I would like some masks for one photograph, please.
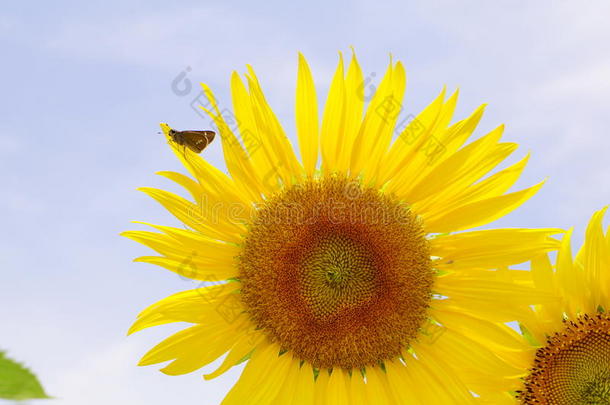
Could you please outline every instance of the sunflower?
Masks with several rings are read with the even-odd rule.
[[[532,262],[532,277],[538,289],[546,291],[551,291],[563,300],[535,306],[522,321],[522,329],[527,340],[532,346],[530,361],[527,374],[517,396],[521,404],[554,404],[558,405],[591,404],[610,404],[610,398],[610,292],[610,231],[604,234],[602,223],[606,207],[593,215],[587,228],[584,244],[573,260],[571,250],[571,229],[566,235],[560,248],[554,269],[547,255],[543,255]]]
[[[320,123],[314,80],[304,56],[299,55],[296,101],[296,129],[300,152],[299,160],[278,120],[266,100],[254,71],[248,66],[247,85],[236,72],[231,76],[232,119],[207,86],[202,84],[210,109],[205,109],[218,127],[229,176],[183,146],[169,143],[193,177],[173,172],[159,173],[186,188],[192,200],[158,189],[142,188],[183,223],[187,229],[153,225],[154,231],[133,231],[123,234],[157,251],[161,256],[139,257],[136,261],[152,263],[202,283],[201,287],[166,297],[141,313],[129,333],[174,321],[193,324],[163,341],[141,358],[140,366],[169,362],[161,371],[172,376],[192,372],[225,355],[220,367],[204,375],[208,380],[245,361],[245,368],[222,404],[452,404],[475,403],[481,393],[517,389],[522,374],[524,342],[504,323],[518,318],[514,308],[551,301],[550,294],[539,293],[526,285],[526,273],[507,268],[558,248],[559,242],[551,237],[558,229],[500,229],[459,232],[490,223],[515,209],[539,190],[541,184],[509,193],[525,166],[529,156],[501,170],[493,170],[516,149],[517,144],[500,142],[503,126],[467,144],[483,113],[484,105],[462,120],[451,124],[458,93],[447,96],[444,89],[418,116],[406,115],[401,103],[407,79],[402,63],[392,61],[365,110],[364,77],[354,54],[346,72],[341,58],[331,84]],[[160,125],[169,141],[169,125]]]

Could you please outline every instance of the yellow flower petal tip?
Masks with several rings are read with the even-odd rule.
[[[164,123],[160,123],[160,128],[161,128],[164,135],[169,136],[169,132],[171,129],[168,124]]]

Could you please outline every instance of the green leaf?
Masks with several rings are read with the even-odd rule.
[[[30,370],[18,363],[6,357],[4,352],[0,352],[0,398],[4,399],[15,400],[40,399],[46,399],[50,398],[46,393],[35,375]]]

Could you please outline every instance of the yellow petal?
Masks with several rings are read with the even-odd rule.
[[[366,387],[365,382],[361,373],[359,370],[352,370],[352,374],[351,378],[349,382],[349,389],[353,405],[369,405],[366,397]]]
[[[610,260],[607,250],[607,246],[603,230],[602,223],[604,215],[607,210],[607,206],[593,215],[588,225],[585,236],[585,243],[577,255],[576,261],[582,264],[590,293],[590,296],[584,309],[589,313],[594,313],[601,303],[601,296],[602,292],[601,283],[603,274],[604,280],[608,278],[606,274],[610,268]]]
[[[162,267],[177,274],[182,277],[195,280],[210,281],[227,280],[238,276],[238,271],[232,263],[223,263],[203,264],[193,259],[194,255],[185,257],[181,259],[173,259],[165,257],[151,256],[144,256],[134,259],[135,262],[140,262],[152,264]]]
[[[131,221],[135,223],[149,226],[160,231],[174,239],[177,243],[188,246],[197,250],[217,250],[222,251],[231,256],[236,256],[239,252],[239,247],[235,244],[219,241],[202,234],[198,232],[187,229],[158,225],[140,221]]]
[[[394,396],[397,400],[397,402],[402,404],[425,405],[428,403],[424,401],[424,396],[420,387],[416,386],[408,370],[411,365],[411,362],[406,366],[398,360],[394,360],[385,363],[389,385],[392,388]]]
[[[469,203],[504,194],[516,183],[524,169],[529,159],[529,154],[515,164],[507,168],[500,171],[485,179],[467,187],[452,188],[451,190],[445,190],[441,191],[413,204],[413,208],[418,210],[418,212],[426,212],[430,215],[437,214],[442,211],[446,211],[448,207],[456,207],[465,205]]]
[[[406,84],[406,74],[402,64],[399,61],[393,68],[391,79],[389,84],[391,88],[378,107],[376,107],[378,116],[382,119],[377,135],[376,140],[371,146],[370,156],[365,160],[364,171],[364,182],[379,187],[383,185],[383,181],[379,178],[380,168],[384,164],[391,141],[395,131],[396,122],[400,118],[404,108],[402,102],[404,95]]]
[[[258,131],[261,135],[261,140],[268,145],[267,150],[271,153],[274,158],[271,162],[273,167],[277,170],[277,174],[285,184],[292,184],[293,176],[300,176],[302,172],[302,168],[297,160],[292,147],[285,133],[276,116],[268,104],[265,98],[257,78],[251,66],[248,66],[249,75],[247,75],[250,91],[252,110],[257,125]]]
[[[572,260],[571,237],[574,229],[570,229],[564,237],[562,241],[562,245],[559,251],[557,259],[557,267],[556,276],[561,290],[566,296],[565,304],[566,306],[565,311],[573,318],[577,317],[578,312],[583,310],[584,305],[587,292],[586,284],[581,271],[574,264]]]
[[[364,92],[364,81],[362,71],[358,63],[355,53],[353,53],[352,58],[347,73],[345,81],[346,94],[345,101],[345,121],[342,134],[342,143],[339,147],[339,154],[336,167],[336,170],[343,173],[348,173],[354,141],[360,129],[362,123],[365,97]]]
[[[486,300],[482,299],[472,300],[468,297],[456,297],[443,300],[434,300],[431,306],[436,309],[442,303],[443,307],[450,308],[460,311],[494,322],[502,323],[514,321],[518,319],[522,319],[529,306],[519,306],[497,305],[496,301]],[[489,305],[490,303],[496,305]]]
[[[325,405],[328,404],[326,400],[327,396],[328,383],[330,379],[329,369],[320,369],[317,377],[315,381],[314,400],[314,404],[318,405]]]
[[[251,201],[239,188],[232,179],[228,177],[221,171],[207,162],[199,155],[189,150],[188,148],[184,149],[174,143],[170,143],[175,154],[199,183],[202,190],[201,196],[195,197],[196,202],[203,198],[212,202],[216,202],[220,196],[222,202],[238,202],[248,205]],[[164,133],[168,136],[169,126],[166,124],[161,124]]]
[[[294,397],[295,405],[310,405],[314,404],[314,393],[315,389],[314,374],[312,367],[309,363],[303,363],[299,370],[299,373],[297,377],[297,382]]]
[[[555,284],[556,284],[555,280],[552,266],[547,253],[542,254],[538,255],[532,259],[531,273],[534,284],[536,288],[553,292],[555,292],[556,288]]]
[[[185,244],[171,236],[149,231],[128,231],[120,234],[140,243],[171,259],[178,260],[186,260],[194,265],[195,267],[200,266],[221,264],[234,263],[234,257],[240,253],[239,248],[233,245],[211,241],[201,241],[196,245],[193,243]]]
[[[360,130],[354,142],[351,161],[351,172],[354,176],[363,171],[366,176],[366,180],[370,180],[375,173],[378,163],[388,148],[393,132],[395,124],[402,109],[402,102],[403,94],[395,94],[395,90],[404,92],[405,75],[403,66],[399,64],[395,67],[391,60],[385,75],[369,104]]]
[[[527,372],[526,371],[510,365],[503,361],[489,349],[477,342],[453,331],[449,329],[434,342],[434,350],[437,356],[444,359],[457,370],[489,376],[489,379],[498,378],[518,378]],[[414,346],[414,349],[417,353],[418,347]]]
[[[366,396],[368,403],[376,405],[398,405],[398,403],[391,392],[387,378],[386,373],[378,367],[367,367],[366,372]]]
[[[414,187],[406,198],[413,202],[422,200],[436,193],[449,193],[454,189],[465,188],[477,181],[513,152],[516,147],[515,144],[498,144],[494,136],[490,138],[484,137],[462,149],[442,162]],[[495,135],[493,131],[490,135]]]
[[[453,126],[442,135],[437,137],[433,136],[431,142],[419,154],[417,171],[411,173],[403,172],[393,181],[404,184],[399,195],[413,204],[435,193],[439,193],[450,187],[458,187],[470,184],[477,180],[511,152],[512,148],[505,148],[498,150],[496,145],[502,134],[502,126],[467,146],[456,152],[448,149],[449,143],[461,145],[473,132],[482,115],[482,107],[466,119]],[[487,156],[494,153],[499,154],[494,159]]]
[[[423,362],[418,359],[411,358],[407,358],[405,375],[407,373],[409,380],[415,389],[418,402],[425,404],[441,403],[444,404],[455,404],[456,398],[447,395],[443,389],[439,389],[433,373],[432,375]]]
[[[472,135],[476,129],[484,113],[487,104],[482,104],[468,117],[452,125],[445,131],[440,134],[438,140],[440,144],[444,146],[442,154],[445,156],[450,156],[460,149]],[[440,162],[440,158],[435,158],[428,164],[429,170],[431,170]],[[423,174],[427,174],[425,171]]]
[[[296,396],[296,391],[299,384],[300,370],[300,360],[293,358],[289,366],[285,381],[276,398],[274,403],[285,404],[297,403]]]
[[[268,178],[269,175],[275,173],[274,166],[277,162],[268,142],[263,141],[264,134],[259,132],[257,122],[254,115],[251,97],[241,79],[237,73],[233,72],[231,76],[231,89],[233,106],[241,139],[248,152],[248,156],[252,161],[252,167],[255,173],[267,190],[275,190],[277,185]]]
[[[488,268],[496,268],[525,262],[543,253],[558,249],[561,243],[550,235],[563,233],[562,229],[494,229],[439,236],[430,240],[431,254],[440,258],[437,263],[448,263],[442,269],[449,270],[467,269],[471,267],[484,266]]]
[[[206,84],[201,83],[204,93],[210,101],[213,107],[214,112],[202,107],[202,108],[213,120],[219,129],[223,150],[226,165],[231,175],[236,181],[236,185],[253,201],[259,201],[261,198],[261,193],[268,192],[261,183],[260,179],[255,176],[256,172],[252,168],[251,162],[245,151],[224,118],[210,88]]]
[[[321,146],[323,170],[327,173],[333,172],[336,168],[339,150],[343,143],[342,137],[345,124],[345,107],[346,93],[344,75],[343,58],[340,53],[340,60],[332,80],[325,104],[321,132]]]
[[[168,171],[160,171],[155,173],[173,181],[185,188],[191,195],[194,200],[200,199],[202,195],[203,191],[200,185],[195,181],[189,177],[184,175],[180,173]]]
[[[179,332],[166,339],[157,345],[144,356],[139,363],[140,366],[155,364],[171,360],[175,360],[160,371],[172,375],[186,374],[196,370],[215,360],[227,351],[234,342],[231,326],[222,322],[201,325],[197,325]]]
[[[279,348],[276,344],[268,344],[268,346],[256,349],[243,371],[238,381],[224,399],[222,405],[232,405],[253,404],[268,405],[273,404],[286,378],[286,374],[292,362],[292,358],[288,355],[278,356]]]
[[[348,388],[350,379],[349,375],[342,368],[334,368],[328,382],[326,396],[326,403],[336,405],[351,405],[350,397]]]
[[[481,405],[515,405],[515,397],[507,392],[493,392],[481,396],[478,400],[477,403]]]
[[[438,399],[444,398],[443,403],[448,404],[452,403],[459,404],[475,404],[475,400],[464,383],[459,377],[459,372],[453,370],[449,364],[440,356],[436,352],[433,346],[421,344],[415,350],[418,357],[418,363],[412,365],[420,368],[423,373],[427,373],[430,387]]]
[[[319,141],[319,132],[318,113],[317,98],[313,79],[308,65],[303,55],[299,53],[299,65],[296,96],[296,120],[297,132],[304,169],[308,176],[313,176],[315,171],[318,157]]]
[[[465,205],[434,217],[427,217],[423,215],[427,232],[432,233],[438,233],[455,232],[484,225],[506,215],[518,207],[527,200],[537,193],[544,183],[541,183],[526,189],[500,196],[486,199]]]
[[[477,301],[492,306],[519,305],[530,305],[556,301],[557,297],[552,294],[529,287],[518,285],[514,283],[500,280],[484,279],[473,277],[460,277],[459,275],[449,274],[442,277],[437,277],[435,289],[441,294],[455,299]]]
[[[212,319],[217,323],[223,319],[229,323],[234,323],[244,310],[241,304],[236,298],[235,292],[240,288],[240,283],[226,283],[213,286],[209,286],[181,292],[165,298],[148,307],[138,315],[137,321],[133,324],[128,333],[131,334],[149,327],[174,322],[205,323]]]
[[[493,323],[485,319],[481,319],[462,312],[454,311],[437,307],[433,314],[434,319],[445,327],[470,338],[487,346],[499,350],[525,351],[529,349],[529,345],[521,339],[520,335],[506,325]]]
[[[385,183],[394,178],[398,173],[407,172],[411,172],[410,167],[411,162],[428,138],[440,116],[442,111],[445,94],[444,88],[438,97],[419,114],[415,117],[410,115],[403,119],[397,124],[399,129],[404,126],[404,128],[390,147],[386,160],[380,168],[379,177],[380,182]],[[399,184],[392,183],[388,186],[391,188]]]
[[[415,184],[439,163],[446,154],[448,147],[445,142],[450,143],[450,146],[456,146],[470,134],[462,128],[470,128],[466,124],[472,121],[474,115],[447,128],[456,106],[458,93],[456,91],[442,106],[438,115],[429,129],[421,130],[420,127],[426,124],[414,119],[416,137],[410,149],[410,156],[388,185],[388,190],[395,192],[400,196],[411,185]],[[406,138],[402,135],[394,142],[405,141],[409,142],[414,137],[409,132]]]
[[[162,190],[144,187],[138,189],[157,201],[180,221],[191,228],[211,237],[218,239],[235,243],[239,243],[241,239],[240,235],[245,230],[244,226],[236,221],[231,221],[229,215],[223,215],[222,207],[227,210],[227,204],[219,208],[208,206],[198,206],[175,194]]]
[[[262,342],[265,337],[265,335],[254,330],[250,330],[240,336],[238,340],[234,344],[218,369],[211,373],[204,375],[205,380],[209,380],[215,378],[227,371],[238,363],[248,355],[254,351],[258,345]]]

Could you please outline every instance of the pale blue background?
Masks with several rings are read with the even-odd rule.
[[[160,298],[194,285],[158,268],[130,261],[149,250],[117,235],[136,226],[128,222],[135,219],[168,224],[176,222],[135,187],[143,185],[177,189],[153,172],[159,170],[181,170],[158,133],[158,122],[166,121],[181,129],[207,126],[188,106],[195,93],[181,98],[170,91],[170,82],[188,65],[192,82],[206,81],[227,106],[230,70],[244,70],[246,62],[255,65],[269,100],[293,137],[294,133],[293,107],[297,50],[308,56],[320,91],[325,91],[337,61],[337,51],[355,46],[366,74],[384,72],[390,52],[405,63],[408,71],[406,110],[416,112],[436,96],[442,85],[462,88],[457,117],[462,117],[483,102],[491,104],[477,134],[482,134],[503,122],[507,124],[505,139],[522,144],[512,161],[532,150],[532,160],[520,185],[529,185],[551,176],[541,193],[516,212],[498,222],[498,226],[576,226],[580,236],[591,213],[610,202],[610,52],[610,3],[603,1],[490,2],[456,1],[305,2],[297,5],[284,2],[178,2],[164,1],[44,2],[4,2],[0,7],[1,93],[0,106],[0,173],[2,230],[0,238],[0,346],[35,369],[58,405],[149,404],[218,404],[239,373],[235,370],[212,382],[201,382],[200,372],[180,377],[166,377],[153,367],[139,368],[134,365],[146,349],[176,328],[157,328],[126,339],[125,332],[139,310]],[[222,165],[218,142],[204,154],[216,164]]]

